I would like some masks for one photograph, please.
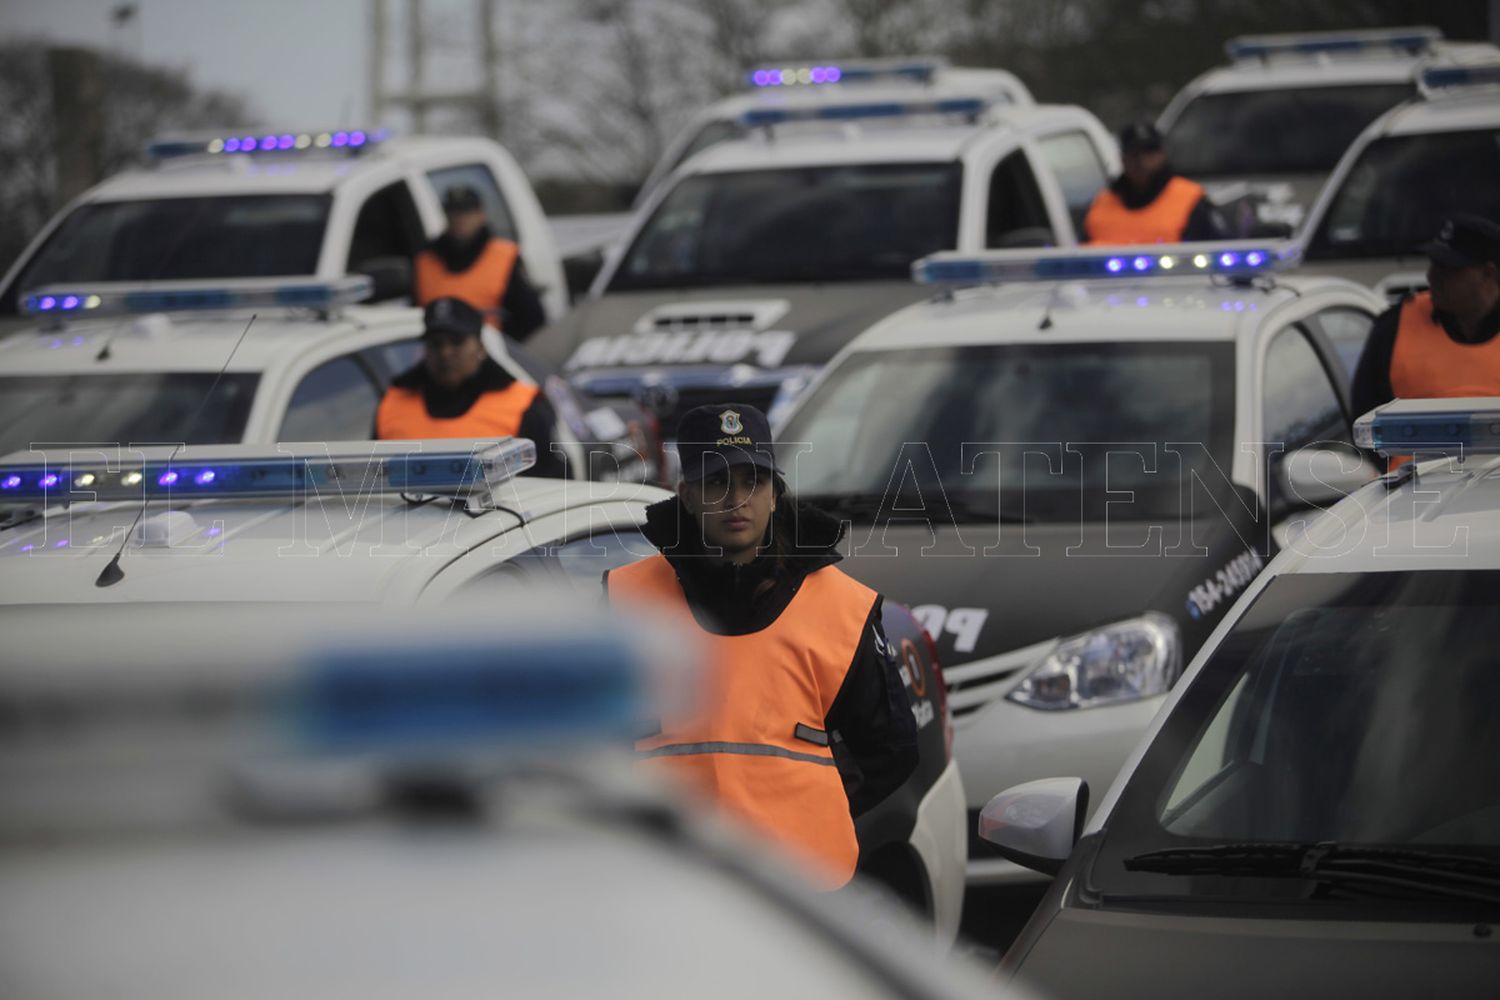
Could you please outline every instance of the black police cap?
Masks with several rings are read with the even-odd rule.
[[[678,425],[677,446],[684,480],[698,480],[733,466],[750,465],[772,472],[781,472],[776,464],[771,431],[765,414],[756,407],[738,402],[697,407],[684,413]]]
[[[483,327],[484,319],[481,313],[464,300],[450,297],[434,300],[424,309],[424,335],[432,333],[444,333],[463,336],[479,336]]]
[[[1420,247],[1420,251],[1440,266],[1455,267],[1475,266],[1488,262],[1500,263],[1500,224],[1481,216],[1470,214],[1456,214],[1445,221],[1437,236]]]
[[[1131,122],[1122,129],[1119,139],[1121,149],[1123,153],[1160,151],[1164,145],[1163,136],[1155,124],[1144,119]]]
[[[479,194],[473,187],[458,185],[449,188],[444,194],[442,204],[444,212],[449,214],[476,211],[480,210],[484,207]]]

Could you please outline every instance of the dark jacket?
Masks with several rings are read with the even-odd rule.
[[[644,536],[667,556],[699,625],[715,635],[742,635],[762,630],[774,622],[798,592],[806,576],[843,558],[837,547],[845,525],[809,504],[782,503],[772,520],[772,551],[743,566],[705,554],[698,525],[675,496],[648,507]],[[877,598],[844,682],[824,720],[853,815],[858,816],[883,800],[912,774],[918,763],[917,731],[908,694],[900,676],[895,653],[881,626],[882,598]]]
[[[1199,199],[1190,214],[1181,239],[1185,242],[1224,240],[1229,236],[1229,226],[1212,201],[1205,195]],[[1123,174],[1116,178],[1109,186],[1129,210],[1140,210],[1155,201],[1176,173],[1169,167],[1156,176],[1144,191],[1138,192],[1130,185]]]
[[[508,389],[516,380],[488,356],[477,374],[455,389],[449,389],[431,382],[424,363],[419,363],[393,380],[394,386],[422,392],[425,408],[429,416],[438,419],[454,419],[466,413],[483,393]],[[553,449],[556,414],[545,393],[539,391],[535,399],[524,413],[517,436],[531,439],[536,444],[537,462],[527,474],[536,476],[562,478],[566,476],[566,464],[562,455]]]
[[[518,256],[501,301],[501,327],[506,335],[520,342],[525,340],[547,323],[547,316],[539,295],[526,274],[523,262]],[[425,248],[436,254],[450,272],[458,273],[469,270],[494,235],[485,226],[470,241],[460,242],[446,231]]]
[[[1404,299],[1378,317],[1372,326],[1364,347],[1351,384],[1351,416],[1355,418],[1392,400],[1394,396],[1390,372],[1402,309],[1406,303]],[[1480,324],[1477,339],[1469,340],[1462,335],[1450,317],[1440,312],[1435,312],[1435,317],[1455,342],[1474,344],[1486,342],[1500,334],[1500,304]]]

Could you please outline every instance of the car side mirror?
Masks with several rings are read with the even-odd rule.
[[[367,302],[376,303],[410,296],[412,292],[412,259],[402,256],[385,256],[366,259],[353,271],[370,277],[373,286],[371,295]]]
[[[1350,450],[1311,445],[1289,453],[1280,466],[1281,485],[1289,507],[1300,508],[1319,506],[1336,502],[1378,477],[1381,471],[1367,458]]]
[[[996,847],[1005,858],[1030,869],[1051,875],[1059,872],[1082,832],[1088,805],[1088,785],[1081,778],[1053,778],[1034,781],[1015,786],[993,797],[981,811],[978,830],[980,838]]]

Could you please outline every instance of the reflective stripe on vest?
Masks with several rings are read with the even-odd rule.
[[[381,401],[376,420],[377,438],[384,440],[417,440],[435,438],[486,438],[516,436],[520,431],[522,419],[538,395],[538,386],[517,382],[506,388],[482,393],[466,413],[454,418],[436,418],[428,415],[421,390],[392,386]]]
[[[1482,343],[1466,344],[1453,340],[1434,316],[1430,292],[1423,291],[1412,296],[1402,305],[1389,373],[1392,390],[1396,398],[1450,398],[1500,396],[1500,335]],[[1395,469],[1411,458],[1406,454],[1389,457],[1388,468]]]
[[[511,241],[493,238],[469,268],[461,272],[450,271],[434,251],[427,249],[416,255],[414,271],[414,292],[417,305],[424,306],[438,298],[457,297],[483,312],[498,326],[500,305],[519,254],[517,245]]]
[[[1095,199],[1086,216],[1084,227],[1090,244],[1174,243],[1181,241],[1193,210],[1205,194],[1200,185],[1185,178],[1174,176],[1152,202],[1138,209],[1128,208],[1120,197],[1110,188],[1105,188]]]
[[[775,622],[754,634],[716,636],[696,625],[674,570],[664,556],[657,555],[609,572],[608,593],[613,603],[642,605],[675,613],[701,637],[710,668],[703,678],[703,693],[690,717],[663,717],[661,732],[636,744],[645,767],[666,773],[765,836],[785,851],[815,866],[827,889],[845,884],[853,874],[859,851],[848,801],[824,728],[826,716],[843,683],[878,595],[832,566],[810,573]]]

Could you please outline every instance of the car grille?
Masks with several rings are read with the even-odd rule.
[[[957,666],[945,668],[944,673],[949,694],[949,706],[956,721],[961,721],[1002,696],[1009,690],[1013,677],[1043,658],[1056,646],[1058,640],[1050,639],[1043,642]]]

